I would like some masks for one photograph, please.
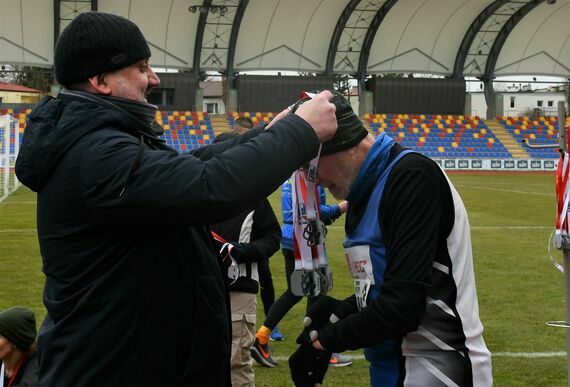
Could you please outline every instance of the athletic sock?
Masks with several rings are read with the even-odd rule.
[[[256,338],[258,339],[259,343],[263,345],[267,344],[270,340],[270,335],[272,331],[270,328],[268,328],[264,325],[259,328],[259,329],[256,334]]]

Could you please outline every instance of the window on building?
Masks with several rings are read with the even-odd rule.
[[[174,89],[168,88],[153,88],[147,99],[148,102],[155,105],[174,105]]]
[[[543,101],[541,100],[537,100],[537,105],[538,107],[542,107],[543,105]]]
[[[510,108],[514,108],[515,106],[515,96],[511,96],[510,99]]]
[[[552,100],[550,100],[546,103],[548,103],[548,107],[553,107],[554,105],[554,101]]]
[[[217,114],[218,112],[218,103],[206,103],[206,111],[211,114]]]

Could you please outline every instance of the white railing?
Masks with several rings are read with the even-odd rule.
[[[16,177],[14,168],[19,149],[19,137],[18,122],[13,119],[10,115],[0,116],[0,202],[4,200],[7,196],[13,192],[19,187],[20,183]]]

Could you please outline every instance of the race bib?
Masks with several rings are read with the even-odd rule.
[[[365,307],[368,294],[371,286],[375,283],[373,275],[372,264],[370,256],[370,245],[359,245],[354,247],[345,248],[345,258],[354,282],[356,299],[359,310]]]

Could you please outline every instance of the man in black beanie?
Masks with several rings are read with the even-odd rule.
[[[337,199],[347,199],[349,203],[346,219],[345,255],[355,286],[355,295],[342,302],[325,296],[309,310],[301,340],[302,345],[310,344],[316,349],[337,352],[362,348],[370,365],[371,386],[492,386],[490,354],[482,337],[483,328],[479,316],[473,269],[470,234],[466,210],[457,192],[440,167],[430,159],[402,147],[384,133],[375,138],[367,133],[343,96],[334,95],[333,100],[337,111],[338,130],[334,137],[323,144],[317,172],[317,183],[327,187]],[[303,381],[297,385],[313,385],[322,381],[323,374],[316,359],[294,359],[290,362],[294,378]],[[295,356],[310,357],[311,352],[298,350]],[[315,364],[316,369],[308,370],[306,364]]]
[[[66,27],[57,41],[54,57],[56,78],[66,88],[55,98],[46,98],[31,112],[16,165],[17,178],[38,194],[37,214],[38,234],[46,280],[43,299],[48,313],[37,338],[40,363],[39,386],[220,386],[229,385],[230,345],[230,319],[223,276],[207,225],[228,219],[252,207],[275,190],[295,169],[316,155],[320,142],[332,138],[336,130],[331,92],[324,92],[293,115],[280,114],[266,129],[258,128],[228,141],[199,149],[189,154],[179,154],[156,136],[153,124],[157,107],[147,103],[146,94],[161,83],[149,64],[150,50],[139,28],[124,17],[98,12],[87,12],[79,15]]]

